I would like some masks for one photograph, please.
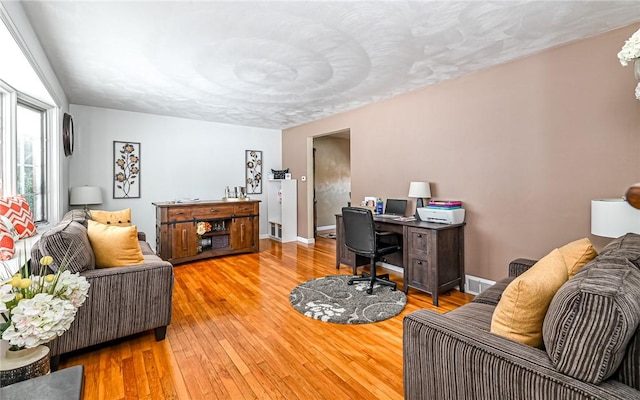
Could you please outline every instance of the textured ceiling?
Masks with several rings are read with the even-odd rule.
[[[547,48],[640,21],[640,2],[635,1],[422,1],[254,2],[165,2],[26,1],[22,4],[71,103],[242,125],[281,129],[301,124],[525,56]]]

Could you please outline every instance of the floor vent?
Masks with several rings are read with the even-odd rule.
[[[493,281],[469,275],[465,275],[465,292],[476,295],[480,293],[495,284],[495,281]]]

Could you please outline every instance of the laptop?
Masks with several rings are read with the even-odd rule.
[[[394,218],[403,217],[405,213],[407,206],[407,199],[387,199],[384,214],[376,215],[377,217],[388,218]]]

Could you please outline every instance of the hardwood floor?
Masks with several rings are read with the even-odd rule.
[[[262,240],[260,253],[225,257],[176,266],[172,321],[164,341],[156,342],[151,331],[92,348],[65,355],[61,358],[60,369],[80,364],[85,366],[84,399],[399,399],[403,399],[402,358],[402,316],[421,308],[429,308],[443,313],[468,302],[473,296],[455,291],[440,298],[440,307],[434,308],[431,303],[432,296],[410,289],[406,309],[399,315],[386,321],[363,325],[342,325],[325,323],[308,318],[294,310],[289,303],[289,293],[298,284],[309,279],[336,274],[350,274],[350,268],[335,269],[335,240],[319,238],[314,245],[291,243],[282,244],[269,240]],[[391,274],[394,281],[402,282],[401,276]]]

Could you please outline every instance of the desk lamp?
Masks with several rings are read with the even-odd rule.
[[[621,236],[627,233],[640,233],[640,211],[634,208],[622,198],[614,198],[610,199],[599,199],[591,201],[591,231],[592,235],[614,238]]]
[[[72,187],[70,191],[70,205],[84,205],[84,210],[87,211],[88,209],[87,205],[93,205],[102,204],[102,195],[100,187],[84,186],[78,186],[76,187]]]
[[[424,207],[423,198],[431,198],[430,186],[429,182],[411,182],[409,190],[408,197],[413,198],[417,198],[417,203],[416,208]]]

